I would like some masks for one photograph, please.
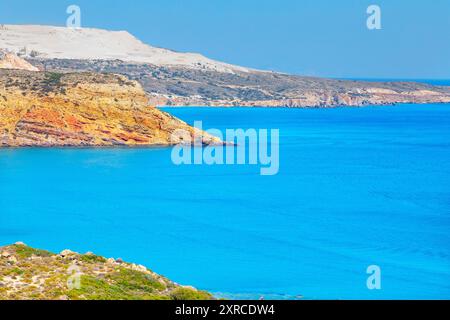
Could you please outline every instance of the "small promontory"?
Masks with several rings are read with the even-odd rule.
[[[0,71],[0,147],[39,146],[43,147],[58,146],[148,146],[177,144],[184,140],[193,141],[194,135],[200,136],[204,144],[220,143],[220,140],[196,129],[168,114],[148,105],[148,99],[140,84],[121,75],[97,73],[58,73],[5,69]]]

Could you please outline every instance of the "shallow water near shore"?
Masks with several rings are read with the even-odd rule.
[[[220,296],[240,298],[334,299],[349,298],[374,299],[449,299],[450,294],[450,106],[437,104],[380,107],[323,109],[173,108],[165,110],[189,123],[202,119],[204,129],[263,128],[280,128],[280,172],[274,176],[261,176],[257,165],[172,165],[170,148],[112,149],[0,149],[0,245],[22,241],[32,246],[58,252],[67,248],[80,252],[92,251],[99,254],[145,265],[177,282],[213,292]],[[366,269],[370,264],[381,267],[381,290],[368,290]]]

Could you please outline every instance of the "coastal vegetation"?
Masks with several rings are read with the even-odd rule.
[[[209,300],[214,298],[209,292],[198,290],[192,287],[178,285],[168,279],[149,270],[143,266],[125,262],[120,259],[106,258],[91,253],[81,254],[66,250],[59,254],[55,254],[48,251],[30,247],[22,243],[18,243],[0,248],[0,300],[140,300]]]

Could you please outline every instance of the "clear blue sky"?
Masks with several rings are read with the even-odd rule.
[[[291,73],[333,77],[374,78],[395,78],[450,79],[450,0],[270,0],[108,0],[42,0],[38,1],[20,0],[0,0],[0,22],[6,24],[41,24],[64,25],[67,17],[66,8],[69,4],[78,4],[82,10],[82,26],[128,31],[147,43],[180,51],[199,52],[209,57],[231,63],[262,69],[267,69]],[[382,30],[369,31],[366,27],[366,8],[371,4],[378,4],[382,10]]]

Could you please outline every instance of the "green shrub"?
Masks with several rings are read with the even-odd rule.
[[[165,285],[155,279],[150,275],[138,271],[122,268],[120,268],[117,272],[109,276],[109,279],[113,281],[115,285],[118,286],[124,290],[131,291],[135,291],[148,293],[152,293],[156,291],[160,291],[165,289]]]
[[[170,296],[172,300],[210,300],[213,298],[212,295],[204,291],[197,291],[193,289],[185,287],[178,287],[171,292]]]
[[[79,258],[84,262],[91,263],[102,263],[106,262],[106,258],[92,254],[88,254],[87,255],[83,255]]]
[[[21,258],[28,258],[32,256],[48,257],[53,255],[54,254],[50,252],[45,250],[37,249],[32,248],[25,245],[13,245],[14,248],[17,255]]]
[[[45,82],[49,84],[56,84],[60,83],[61,79],[63,75],[62,73],[50,72],[49,72],[45,74]]]

